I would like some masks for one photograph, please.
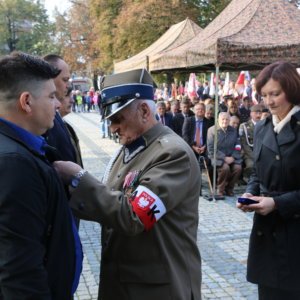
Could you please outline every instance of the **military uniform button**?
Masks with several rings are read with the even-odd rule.
[[[85,206],[84,203],[80,202],[82,203],[79,203],[78,208],[80,210],[84,210]]]
[[[119,179],[121,175],[121,174],[120,172],[117,176]]]
[[[278,155],[275,156],[276,160],[280,160],[280,156]]]

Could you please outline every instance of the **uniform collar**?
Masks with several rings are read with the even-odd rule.
[[[168,130],[168,128],[160,123],[158,123],[155,125],[146,132],[141,136],[131,143],[131,144],[124,146],[124,154],[123,161],[125,164],[132,160],[132,159],[147,148],[149,144],[150,144],[159,137],[162,132]]]

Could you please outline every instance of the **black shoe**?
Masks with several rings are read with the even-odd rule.
[[[226,194],[226,196],[233,197],[234,195],[234,193],[230,191],[227,191]]]

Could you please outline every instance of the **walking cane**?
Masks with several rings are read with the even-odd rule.
[[[225,198],[224,196],[218,195],[214,195],[213,193],[213,189],[209,173],[207,165],[205,158],[206,157],[200,156],[200,162],[202,158],[203,162],[206,172],[208,179],[209,187],[211,196],[207,195],[203,197],[209,201],[216,200],[224,200]]]

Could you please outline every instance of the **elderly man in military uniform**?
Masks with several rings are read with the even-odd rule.
[[[99,296],[101,300],[153,300],[201,300],[201,260],[196,241],[198,221],[199,181],[200,177],[198,163],[192,150],[176,133],[156,120],[153,86],[153,81],[147,70],[141,69],[104,77],[101,89],[105,117],[111,121],[111,131],[119,135],[122,146],[108,165],[102,183],[79,166],[70,162],[56,162],[55,166],[64,181],[71,183],[72,189],[71,206],[81,218],[98,222],[102,225],[102,251]]]
[[[247,122],[245,122],[240,125],[239,132],[242,150],[242,155],[244,166],[243,172],[243,176],[248,179],[250,176],[252,170],[253,164],[253,143],[254,127],[257,122],[261,119],[262,111],[263,107],[258,104],[251,107],[250,118]]]

